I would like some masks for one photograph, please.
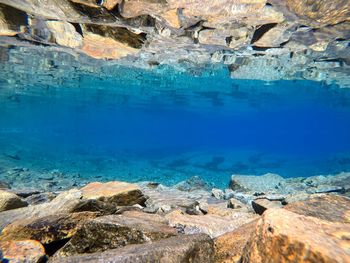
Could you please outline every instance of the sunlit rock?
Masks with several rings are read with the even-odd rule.
[[[0,190],[0,212],[4,211],[18,208],[27,206],[29,204],[21,199],[20,197],[13,193],[2,190]]]
[[[42,262],[45,258],[45,250],[42,244],[35,240],[22,240],[18,241],[10,241],[0,242],[0,260],[8,262],[20,262],[37,263]]]
[[[123,182],[113,181],[115,182],[109,182],[105,183],[95,182],[89,184],[80,189],[82,193],[82,197],[86,199],[95,199],[100,200],[106,202],[114,203],[116,205],[126,205],[143,204],[146,199],[137,185]]]

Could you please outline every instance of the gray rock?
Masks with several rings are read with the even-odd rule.
[[[224,195],[225,196],[223,191],[222,190],[217,188],[213,188],[211,191],[213,197],[215,197],[217,199],[224,199]]]
[[[232,175],[230,185],[231,189],[238,191],[248,192],[249,191],[255,192],[270,193],[277,193],[284,192],[286,185],[285,179],[277,174],[268,173],[260,176],[246,175]]]
[[[10,192],[4,191],[5,190],[0,190],[0,212],[8,210],[10,210],[27,206],[28,204],[27,202],[23,201],[22,200],[20,197]]]
[[[192,263],[213,262],[214,251],[213,242],[210,237],[204,234],[197,234],[193,235],[172,237],[150,243],[135,245],[130,245],[122,248],[110,250],[100,253],[84,254],[68,257],[58,257],[51,260],[50,263],[77,263],[100,262],[120,263],[143,262],[157,262],[161,263],[180,262]]]

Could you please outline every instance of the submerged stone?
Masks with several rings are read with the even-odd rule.
[[[0,262],[20,262],[35,263],[39,263],[45,261],[45,249],[41,243],[35,240],[21,240],[17,241],[10,241],[0,242]]]
[[[252,237],[245,248],[241,262],[293,262],[310,262],[314,263],[323,262],[347,262],[350,257],[348,236],[350,235],[350,226],[348,220],[342,216],[349,214],[349,206],[345,206],[349,200],[330,197],[322,200],[317,198],[292,204],[291,209],[279,208],[267,209],[259,221]],[[306,209],[310,207],[310,212]]]
[[[61,263],[66,263],[105,262],[116,262],[120,263],[135,262],[158,262],[162,263],[171,262],[191,262],[195,263],[208,262],[212,262],[214,254],[213,242],[208,235],[201,234],[197,234],[193,235],[172,237],[150,243],[134,245],[129,245],[122,248],[109,250],[104,252],[100,252],[88,254],[84,254],[67,257],[61,257],[55,258],[50,262]]]
[[[18,196],[15,194],[6,191],[0,190],[0,212],[13,209],[24,207],[28,205],[28,203],[24,201]]]
[[[83,198],[88,199],[95,199],[121,206],[125,205],[144,204],[146,197],[142,193],[140,189],[137,185],[124,182],[119,182],[116,181],[112,182],[103,183],[97,182],[91,183],[81,188]]]
[[[89,221],[82,226],[74,235],[66,245],[55,254],[55,257],[68,256],[76,254],[99,252],[132,244],[138,244],[152,242],[161,239],[177,235],[177,231],[166,224],[166,220],[158,215],[132,211],[130,212],[125,212],[120,215],[111,215],[99,217]]]

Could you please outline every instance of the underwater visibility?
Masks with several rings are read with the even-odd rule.
[[[130,182],[153,181],[169,186],[197,175],[218,188],[226,188],[231,174],[243,174],[260,175],[270,172],[286,177],[293,177],[334,174],[350,171],[350,90],[311,81],[282,81],[235,80],[230,78],[225,69],[217,69],[207,76],[194,76],[188,73],[174,73],[166,68],[156,74],[149,70],[126,68],[117,69],[122,72],[118,78],[101,79],[97,76],[80,74],[78,87],[39,85],[29,87],[22,82],[14,87],[2,85],[0,91],[1,106],[0,111],[0,142],[2,167],[20,167],[49,172],[56,169],[74,178],[78,173],[82,181],[75,181],[76,184],[97,180],[103,181],[122,180]],[[45,184],[48,179],[32,176],[19,181],[3,172],[0,176],[16,186],[35,187],[42,179]],[[68,180],[69,185],[59,181],[54,183],[68,189],[72,181]],[[1,79],[6,80],[6,75],[1,74]]]

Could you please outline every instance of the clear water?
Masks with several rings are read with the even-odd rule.
[[[23,82],[23,75],[14,73],[10,83],[6,72],[0,73],[0,181],[9,167],[25,167],[33,170],[44,171],[58,170],[68,174],[79,174],[79,180],[91,181],[98,180],[155,181],[170,185],[196,175],[219,187],[226,187],[231,174],[262,174],[268,172],[276,173],[286,177],[307,176],[322,174],[334,174],[344,171],[350,171],[350,90],[308,81],[287,81],[266,82],[249,80],[232,80],[225,69],[217,69],[211,74],[194,74],[174,72],[170,70],[154,71],[119,67],[107,76],[81,73],[78,78],[71,79],[67,75],[65,81],[57,83],[54,70],[46,75],[32,74],[31,84]],[[31,179],[33,185],[40,184],[40,178],[35,178],[35,173]],[[46,76],[52,78],[52,85],[46,80],[44,85],[41,80]]]

